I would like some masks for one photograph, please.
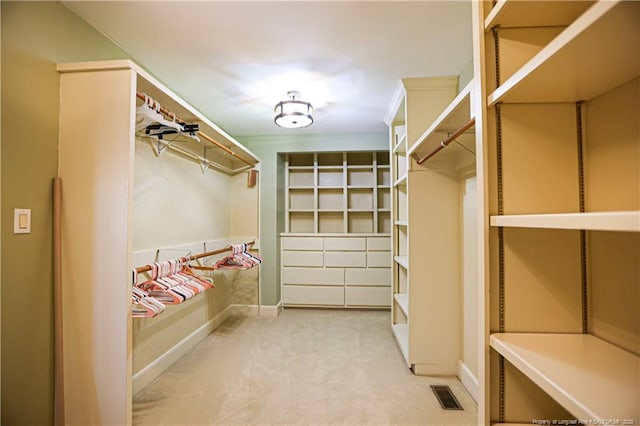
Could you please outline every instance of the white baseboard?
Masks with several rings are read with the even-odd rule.
[[[283,308],[282,301],[280,301],[277,305],[273,306],[274,305],[262,305],[260,308],[260,315],[266,317],[278,317]]]
[[[476,402],[478,402],[479,392],[479,384],[478,380],[471,371],[463,362],[459,360],[458,363],[458,376],[464,386]]]
[[[233,314],[233,306],[228,306],[227,308],[187,336],[174,346],[137,373],[132,378],[132,391],[134,395],[158,377],[162,373],[218,327]]]
[[[257,305],[251,305],[235,304],[230,306],[232,306],[232,311],[234,315],[241,314],[248,316],[258,316],[259,314],[259,306]]]

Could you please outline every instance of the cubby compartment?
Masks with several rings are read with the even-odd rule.
[[[343,158],[344,156],[342,152],[337,152],[333,153],[317,153],[317,167],[334,166],[338,166],[343,167]]]
[[[390,157],[389,152],[376,152],[375,154],[376,162],[379,167],[382,166],[389,166],[390,162]]]
[[[350,212],[348,215],[348,233],[374,233],[373,221],[373,217],[370,213],[362,212]]]
[[[348,169],[347,174],[347,185],[350,187],[372,187],[374,184],[373,168],[370,166],[366,166],[368,167],[353,169]]]
[[[315,232],[314,227],[314,212],[289,212],[289,222],[290,232],[295,233],[311,233]]]
[[[314,193],[313,189],[290,189],[289,194],[289,206],[290,210],[294,211],[307,210],[313,211],[314,207]]]
[[[380,233],[390,233],[391,231],[391,214],[389,211],[383,212],[385,211],[379,211],[378,214],[378,227],[377,232]]]
[[[387,166],[378,166],[377,173],[377,183],[378,187],[389,187],[391,184],[391,175],[390,168]]]
[[[314,173],[313,169],[295,169],[289,171],[289,188],[313,188],[314,184]]]
[[[354,188],[348,188],[348,210],[352,211],[355,210],[360,210],[373,211],[373,189],[361,188],[356,189]]]
[[[372,166],[372,161],[376,153],[368,152],[347,152],[347,166]]]
[[[406,178],[408,166],[407,165],[407,160],[406,153],[398,153],[394,156],[395,176],[394,175],[396,184],[401,180]]]
[[[341,168],[330,168],[326,169],[318,169],[318,187],[343,187],[343,172]]]
[[[296,153],[294,154],[288,154],[288,163],[289,167],[313,167],[314,161],[314,153]]]
[[[378,209],[384,211],[391,209],[391,203],[390,188],[378,188],[377,193],[377,198],[378,196],[377,203]]]
[[[344,208],[344,197],[342,189],[326,189],[318,188],[318,210],[337,210],[342,211]]]
[[[318,233],[345,233],[344,224],[344,214],[341,212],[318,212]]]
[[[408,206],[406,186],[398,186],[396,193],[396,205],[395,207],[397,220],[406,222],[408,218]]]

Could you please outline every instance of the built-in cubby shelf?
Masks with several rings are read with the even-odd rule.
[[[484,21],[485,29],[490,29],[496,26],[500,26],[508,28],[521,27],[562,26],[567,26],[572,22],[593,4],[594,0],[584,1],[547,1],[542,8],[534,1],[525,1],[499,0],[492,9]]]
[[[561,334],[501,333],[491,335],[490,345],[501,355],[579,419],[590,419],[596,421],[615,419],[637,419],[640,415],[639,405],[640,393],[638,386],[638,373],[640,369],[640,357],[588,334]]]
[[[390,189],[391,185],[389,157],[388,152],[324,152],[322,153],[292,153],[286,155],[287,190],[286,219],[286,232],[307,233],[390,233]]]

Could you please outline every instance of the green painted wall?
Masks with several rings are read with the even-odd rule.
[[[278,154],[294,152],[364,151],[389,150],[388,135],[385,131],[380,133],[315,135],[270,136],[253,137],[249,136],[239,136],[235,138],[246,146],[261,159],[260,168],[260,240],[261,254],[265,260],[261,266],[261,281],[262,305],[277,305],[281,299],[280,290],[280,243],[279,236],[284,230],[284,163],[282,157]]]
[[[67,62],[129,58],[129,56],[58,2],[2,2],[1,7],[1,110],[1,245],[2,249],[1,270],[1,403],[2,425],[44,425],[53,423],[53,336],[52,283],[52,180],[57,172],[57,159],[59,80],[55,67],[57,62]],[[32,208],[32,234],[13,235],[13,208]]]

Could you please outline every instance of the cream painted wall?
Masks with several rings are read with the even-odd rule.
[[[128,58],[129,56],[58,2],[19,2],[1,1],[1,60],[2,64],[1,125],[1,243],[2,248],[1,273],[1,360],[2,424],[19,425],[53,424],[53,381],[52,242],[52,180],[57,170],[57,156],[59,81],[55,66],[59,62]],[[13,208],[32,208],[32,234],[13,235]]]
[[[231,176],[210,169],[203,173],[199,164],[190,159],[170,151],[165,151],[160,157],[156,156],[147,138],[136,138],[135,165],[134,219],[134,253],[161,249],[159,258],[164,259],[185,255],[183,251],[161,250],[215,240],[220,242],[207,250],[257,237],[258,188],[247,188],[247,172]],[[214,319],[232,304],[257,304],[257,268],[247,271],[217,271],[211,274],[216,286],[180,305],[168,306],[162,314],[154,318],[133,320],[133,375],[151,365],[191,334]],[[203,246],[195,247],[192,252],[201,252],[205,250]],[[222,255],[204,261],[210,264]]]
[[[477,260],[478,253],[477,244],[477,180],[475,176],[461,181],[462,189],[462,237],[463,257],[462,262],[463,272],[462,276],[463,294],[463,311],[462,355],[462,360],[477,380],[478,376],[478,346],[480,329],[478,322],[478,291]]]
[[[161,157],[156,157],[146,138],[136,138],[136,148],[133,251],[139,251],[202,241],[230,238],[233,234],[231,227],[232,219],[231,198],[233,181],[231,177],[211,169],[203,174],[198,163],[174,153],[165,151]]]

